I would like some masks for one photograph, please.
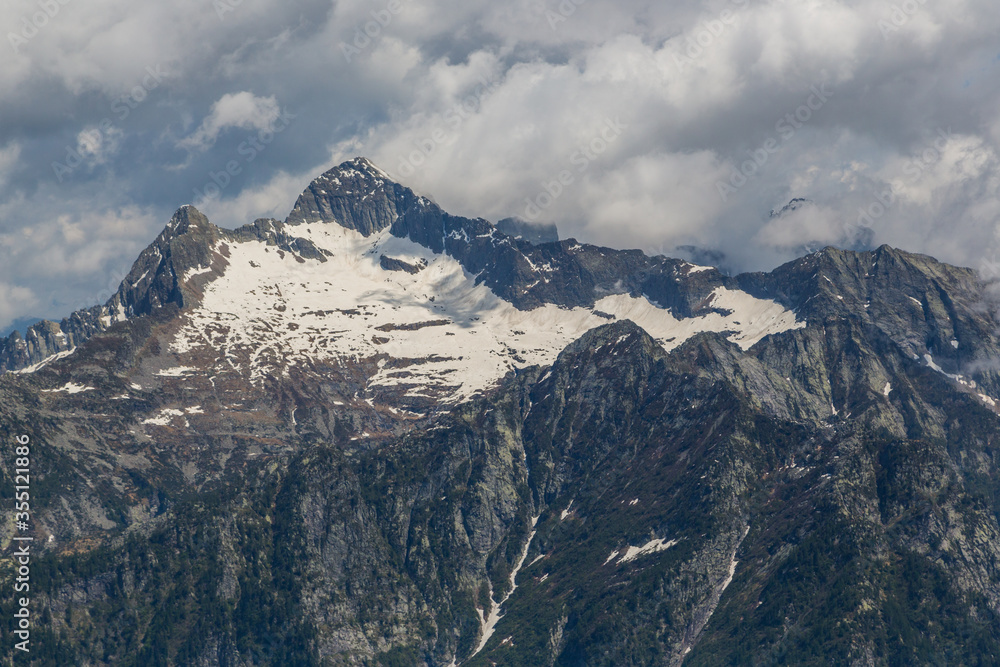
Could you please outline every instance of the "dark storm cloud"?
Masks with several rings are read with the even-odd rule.
[[[16,1],[4,5],[0,87],[0,327],[25,314],[59,317],[82,304],[100,301],[179,205],[193,201],[219,225],[236,226],[260,216],[283,217],[310,178],[340,160],[360,153],[453,212],[497,219],[513,215],[557,222],[564,236],[667,253],[682,245],[718,249],[734,269],[766,268],[822,244],[888,243],[972,266],[996,254],[999,207],[998,18],[992,4],[981,0],[879,2],[748,0],[679,3],[516,0],[510,2],[402,0],[279,3],[269,0],[188,0],[159,4],[106,0]],[[811,203],[779,216],[769,215],[795,196]],[[27,28],[44,4],[50,14],[35,32]]]

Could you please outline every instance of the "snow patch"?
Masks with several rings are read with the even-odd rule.
[[[172,367],[174,368],[164,369],[154,374],[163,377],[180,377],[186,374],[196,372],[197,368],[185,366]]]
[[[933,357],[929,354],[925,354],[924,357],[925,361],[929,367],[938,372],[947,375],[940,366],[939,366],[934,362]]]
[[[48,393],[63,392],[61,393],[75,394],[95,390],[95,388],[71,382],[67,382],[65,385],[57,389],[41,390],[43,392]]]
[[[734,555],[731,559],[726,579],[722,583],[720,589],[720,594],[726,590],[732,581],[734,577],[739,561],[735,559],[735,552]]]
[[[76,347],[71,348],[71,349],[57,353],[48,357],[37,363],[19,370],[11,371],[16,374],[28,374],[33,373],[42,368],[59,359],[65,358],[74,353]]]
[[[925,361],[930,368],[963,385],[974,388],[976,385],[974,381],[965,380],[964,376],[957,374],[950,374],[944,371],[940,366],[936,364],[933,358],[930,354],[924,354]]]
[[[166,408],[168,409],[162,409],[157,416],[149,418],[143,421],[142,424],[152,425],[167,426],[171,424],[174,417],[184,417],[184,412],[180,410]],[[185,419],[185,424],[187,427],[187,423]]]
[[[639,557],[659,552],[664,551],[677,544],[677,540],[653,539],[641,547],[629,546],[624,555],[618,561],[618,565],[634,560]]]
[[[470,655],[469,659],[480,653],[494,632],[497,624],[502,617],[500,613],[502,607],[516,590],[516,577],[526,559],[530,545],[536,533],[534,529],[540,516],[532,517],[532,530],[529,535],[520,559],[510,575],[510,589],[499,603],[493,600],[492,587],[490,592],[491,608],[488,616],[484,616],[483,611],[477,608],[482,626],[482,636],[476,650]]]

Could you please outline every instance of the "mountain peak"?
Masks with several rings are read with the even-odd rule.
[[[564,349],[560,356],[564,358],[583,353],[589,355],[600,354],[606,357],[612,357],[624,352],[637,350],[654,357],[662,356],[663,349],[646,330],[630,319],[619,319],[619,320],[590,329]],[[608,358],[609,363],[621,363],[621,361]]]
[[[5,339],[0,339],[0,372],[24,368],[61,354],[67,354],[93,336],[107,329],[114,324],[138,316],[147,315],[160,308],[172,304],[182,308],[198,301],[201,285],[214,277],[213,269],[220,270],[223,261],[214,248],[227,233],[214,225],[195,206],[185,205],[177,210],[154,241],[139,255],[117,290],[104,305],[96,305],[76,311],[58,323],[42,320],[27,328],[23,340],[16,331]]]
[[[118,291],[106,305],[109,317],[114,321],[150,312],[169,303],[174,303],[180,307],[197,300],[196,295],[187,283],[189,276],[204,273],[216,261],[214,247],[227,233],[211,223],[205,215],[192,205],[184,205],[177,210],[155,241],[142,252],[121,284]]]
[[[334,169],[345,171],[352,169],[363,173],[371,177],[382,179],[390,181],[392,180],[387,173],[382,170],[366,157],[359,156],[344,162]]]
[[[199,229],[208,231],[212,226],[207,217],[194,206],[189,203],[177,209],[166,226],[163,233],[173,236],[184,234]]]
[[[815,204],[811,200],[797,197],[792,199],[780,209],[772,209],[770,212],[770,218],[778,218],[810,205]]]
[[[319,176],[300,195],[286,220],[291,225],[313,222],[336,222],[345,227],[369,236],[390,226],[401,213],[418,199],[412,191],[392,181],[387,174],[362,156],[342,163]]]

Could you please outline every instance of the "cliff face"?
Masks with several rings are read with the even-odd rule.
[[[395,185],[385,182],[370,213],[328,201],[336,174],[326,174],[285,223],[264,219],[232,232],[215,229],[189,209],[125,281],[123,319],[41,369],[0,377],[0,427],[6,440],[25,431],[33,437],[34,531],[47,553],[32,565],[39,664],[416,665],[991,664],[1000,660],[1000,560],[997,343],[987,294],[973,272],[886,247],[870,252],[821,251],[768,273],[728,277],[672,260],[560,242],[536,246],[498,233],[490,224],[431,211],[419,220]],[[386,316],[369,291],[352,312],[324,314],[348,348],[317,334],[307,349],[276,331],[307,323],[328,290],[350,288],[327,277],[340,265],[391,286]],[[513,308],[490,320],[480,302],[439,290],[410,318],[408,295],[448,258],[466,267],[460,293],[485,287]],[[552,317],[591,318],[549,358],[521,340],[516,319],[541,311],[556,302]],[[464,335],[504,341],[488,358],[512,353],[495,383],[473,378],[458,350]],[[309,308],[299,308],[291,284],[244,278],[271,262],[312,276]],[[334,244],[309,215],[351,216],[349,243]],[[434,395],[414,390],[440,376],[456,378]],[[254,293],[245,326],[235,284]],[[439,353],[417,356],[430,339],[445,341]],[[228,285],[226,309],[218,304],[220,285]]]

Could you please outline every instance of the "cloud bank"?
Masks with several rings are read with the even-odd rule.
[[[886,243],[973,267],[996,265],[1000,214],[1000,16],[986,0],[895,1],[807,0],[600,3],[595,0],[512,0],[506,3],[410,0],[276,2],[272,0],[181,0],[164,6],[113,0],[11,0],[0,21],[7,42],[0,75],[0,328],[25,315],[61,317],[77,306],[99,301],[180,204],[195,203],[221,226],[236,226],[261,216],[284,217],[299,192],[319,172],[353,155],[366,155],[399,180],[455,213],[498,219],[513,215],[558,224],[563,237],[672,255],[683,245],[719,251],[728,270],[766,269],[825,244],[862,248]],[[795,197],[807,202],[780,211]]]

